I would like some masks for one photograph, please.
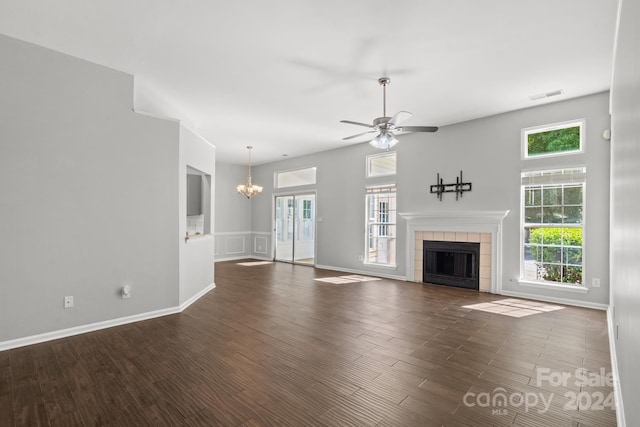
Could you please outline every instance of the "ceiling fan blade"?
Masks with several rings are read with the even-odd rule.
[[[370,131],[361,133],[343,138],[343,140],[348,140],[356,138],[361,136],[370,134],[378,132],[377,130],[372,130]]]
[[[397,130],[395,131],[404,132],[436,132],[438,129],[438,127],[428,126],[403,126],[395,129]]]
[[[412,116],[412,113],[405,111],[400,111],[391,118],[388,123],[389,123],[395,126]]]
[[[373,128],[374,126],[372,125],[358,122],[346,120],[342,120],[339,122],[344,123],[351,124]]]

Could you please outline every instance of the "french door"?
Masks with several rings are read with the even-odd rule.
[[[274,229],[275,235],[275,261],[314,265],[315,261],[315,214],[316,210],[315,201],[315,194],[298,194],[292,195],[275,196],[275,225]]]

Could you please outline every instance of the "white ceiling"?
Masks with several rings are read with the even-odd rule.
[[[247,164],[247,145],[252,145],[254,164],[346,146],[341,138],[367,129],[338,122],[343,119],[369,123],[382,114],[382,90],[376,80],[385,74],[392,78],[386,94],[388,114],[407,109],[414,114],[405,124],[440,126],[606,90],[610,87],[617,0],[395,0],[248,0],[230,1],[208,0],[0,0],[0,33],[133,74],[142,94],[137,95],[137,108],[178,118],[216,145],[218,161]],[[562,89],[561,96],[533,102],[529,96]],[[421,134],[436,141],[438,134]]]

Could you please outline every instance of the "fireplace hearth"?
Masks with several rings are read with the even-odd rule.
[[[479,267],[480,243],[445,241],[435,241],[423,240],[423,282],[479,290]]]

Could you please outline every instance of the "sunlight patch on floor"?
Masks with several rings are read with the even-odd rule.
[[[347,275],[345,276],[341,276],[321,278],[315,278],[314,280],[328,283],[337,284],[343,284],[361,282],[378,280],[382,280],[379,278],[367,276],[355,275]]]
[[[541,313],[559,310],[565,307],[538,302],[515,299],[505,299],[486,303],[463,306],[465,308],[504,315],[518,318]]]
[[[272,262],[270,261],[257,261],[253,262],[243,262],[237,263],[238,265],[247,266],[255,266],[259,265],[272,264]]]

